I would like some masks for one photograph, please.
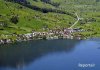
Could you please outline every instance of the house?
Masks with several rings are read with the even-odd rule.
[[[8,25],[4,22],[6,21],[0,21],[0,26],[5,27]]]

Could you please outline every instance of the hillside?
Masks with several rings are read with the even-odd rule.
[[[0,36],[1,34],[0,38],[2,38],[2,34],[15,34],[13,33],[22,34],[27,33],[32,31],[33,30],[39,31],[43,31],[43,28],[53,29],[56,28],[62,28],[66,27],[67,28],[71,26],[76,20],[74,13],[77,12],[80,17],[85,19],[83,19],[83,20],[79,22],[80,23],[76,25],[75,28],[81,28],[88,32],[84,32],[80,33],[89,36],[100,36],[100,31],[99,33],[100,27],[99,29],[100,23],[100,1],[98,0],[66,0],[26,0],[28,1],[24,0],[0,0]]]
[[[55,27],[55,21],[57,25],[58,23],[58,27],[59,25],[62,26],[60,25],[65,26],[66,25],[67,26],[68,21],[72,21],[73,19],[73,17],[67,15],[67,16],[63,14],[48,12],[50,13],[43,13],[39,11],[36,11],[21,5],[17,3],[7,2],[1,1],[0,4],[1,2],[0,6],[1,5],[0,7],[1,21],[8,22],[5,24],[8,24],[8,27],[4,28],[4,30],[7,28],[9,28],[9,26],[15,29],[17,29],[18,27],[19,31],[21,30],[20,29],[24,30],[27,30],[28,27],[28,30],[33,29],[38,29],[36,30],[41,29],[43,29],[41,28],[45,25],[48,25],[50,28]],[[19,20],[17,24],[15,24],[11,22],[10,23],[10,19],[14,16],[18,16],[18,20]],[[21,28],[19,29],[19,26]]]

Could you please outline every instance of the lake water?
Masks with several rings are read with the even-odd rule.
[[[24,42],[13,44],[4,45],[0,45],[0,70],[100,70],[100,39],[92,39],[88,40],[42,40],[32,41]],[[95,66],[92,66],[80,67],[79,64],[82,64],[84,66],[83,64],[91,64]]]

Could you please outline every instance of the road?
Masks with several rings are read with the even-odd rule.
[[[77,16],[77,21],[70,27],[68,28],[71,29],[78,23],[80,19],[84,19],[83,18],[79,18],[79,15],[78,17],[77,13],[74,14]]]

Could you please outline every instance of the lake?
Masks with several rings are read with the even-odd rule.
[[[100,39],[96,39],[80,40],[64,40],[60,39],[58,40],[41,40],[31,41],[15,43],[16,44],[10,44],[0,45],[0,70],[100,70]]]

